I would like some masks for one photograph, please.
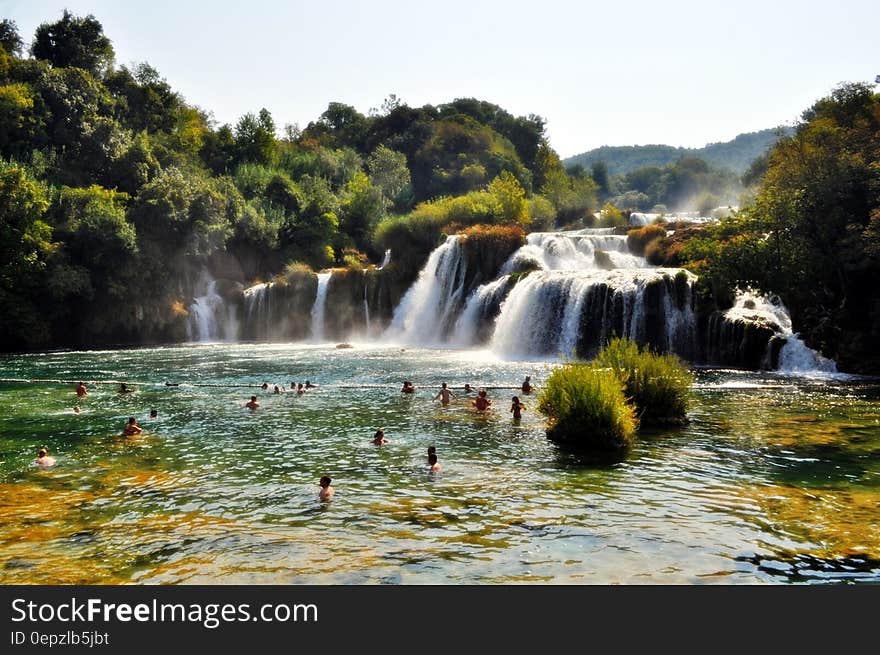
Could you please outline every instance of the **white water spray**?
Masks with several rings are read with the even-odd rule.
[[[325,312],[327,291],[330,279],[332,275],[332,271],[327,273],[317,273],[318,282],[315,301],[311,310],[311,328],[312,340],[318,342],[324,341]]]

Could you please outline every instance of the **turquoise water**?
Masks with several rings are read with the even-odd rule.
[[[880,385],[862,380],[813,380],[731,371],[699,370],[687,428],[642,433],[636,446],[618,463],[589,463],[547,441],[533,394],[520,424],[510,418],[510,399],[527,373],[539,390],[551,363],[503,362],[482,351],[435,351],[359,345],[352,349],[280,344],[226,344],[9,356],[0,359],[0,378],[45,382],[0,382],[0,582],[5,583],[591,583],[714,583],[880,581]],[[444,380],[458,393],[465,383],[488,387],[495,411],[480,416],[462,400],[445,409],[432,399]],[[309,380],[320,386],[303,396],[271,394],[271,385]],[[330,504],[317,501],[318,477],[331,474],[337,494]],[[31,463],[42,444],[59,460],[55,468],[40,471]],[[127,416],[136,416],[146,432],[136,438],[119,437]],[[91,392],[75,416],[73,382],[85,380]],[[426,463],[426,447],[436,445],[443,471],[430,475]],[[389,444],[372,446],[372,434],[384,426]],[[416,383],[415,396],[398,393],[404,378]],[[242,407],[252,393],[263,403],[255,413]],[[118,381],[136,385],[134,394],[117,394]],[[158,420],[148,419],[149,408],[159,409]]]

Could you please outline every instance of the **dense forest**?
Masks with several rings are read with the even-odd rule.
[[[511,226],[526,231],[590,225],[624,226],[626,209],[657,210],[731,203],[731,195],[749,188],[742,210],[714,225],[653,229],[641,237],[651,262],[687,267],[700,275],[700,302],[724,308],[736,287],[748,285],[781,295],[808,344],[837,359],[845,370],[880,372],[876,344],[880,317],[880,139],[880,100],[869,84],[843,84],[803,113],[802,120],[739,176],[691,153],[617,175],[603,161],[565,166],[546,139],[544,119],[536,115],[516,116],[489,102],[463,97],[444,104],[412,107],[393,95],[367,115],[336,101],[306,126],[278,126],[265,108],[244,115],[233,125],[218,125],[207,110],[189,104],[149,65],[116,66],[112,43],[96,18],[65,13],[60,20],[38,26],[28,53],[14,21],[0,20],[0,344],[6,350],[171,340],[167,326],[181,323],[200,272],[211,266],[235,267],[235,278],[245,284],[324,267],[373,268],[391,248],[402,285],[412,278],[443,235],[466,228],[491,238],[504,232],[474,226]],[[776,136],[760,133],[744,140],[762,151]]]

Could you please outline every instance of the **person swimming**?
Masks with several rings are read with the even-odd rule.
[[[526,394],[530,394],[532,390],[532,386],[530,383],[530,376],[527,375],[523,383],[522,384],[521,389],[522,393]]]
[[[80,409],[79,405],[75,405],[73,408],[73,412],[76,414],[79,414],[81,410]]]
[[[269,387],[268,383],[266,382],[265,382],[261,385],[261,389],[265,391],[267,391]]]
[[[433,400],[441,399],[441,405],[446,406],[450,403],[450,399],[456,399],[456,396],[447,388],[447,384],[448,383],[444,382],[441,389],[438,393]]]
[[[335,495],[335,489],[331,485],[332,479],[327,475],[321,477],[319,482],[321,489],[319,493],[319,497],[321,501],[329,501]]]
[[[521,403],[518,396],[514,396],[512,399],[512,403],[510,411],[513,413],[513,419],[518,420],[522,418],[522,410],[526,408],[525,404]]]
[[[307,392],[302,382],[297,385],[297,395],[303,395]]]
[[[276,394],[280,394],[282,393],[282,389],[278,386],[280,385],[274,385],[274,393]]]
[[[260,403],[257,401],[257,397],[254,395],[250,397],[250,401],[245,404],[245,407],[252,410],[256,410],[260,407]]]
[[[468,383],[467,382],[464,386],[464,393],[467,394],[473,393],[476,390]]]
[[[428,457],[428,463],[430,467],[430,471],[433,473],[438,472],[442,469],[442,465],[438,462],[438,458],[436,453],[431,453]]]
[[[129,388],[126,383],[120,383],[120,387],[119,388],[118,393],[124,394],[125,393],[130,393],[134,392],[134,389]]]
[[[138,425],[135,417],[130,417],[126,425],[123,430],[123,436],[133,436],[141,434],[144,430]]]
[[[404,381],[403,386],[400,393],[409,394],[413,394],[415,390],[413,383],[410,381]]]
[[[41,447],[38,452],[38,457],[33,461],[36,465],[42,468],[47,468],[56,465],[56,459],[48,455],[48,449],[45,447]]]
[[[158,410],[156,409],[151,409],[150,412],[150,416],[149,414],[150,419],[156,419],[158,416]]]
[[[436,454],[436,447],[432,445],[427,448],[427,453],[430,461],[430,457],[432,454]]]
[[[373,444],[379,446],[389,442],[385,437],[385,433],[383,428],[379,428],[374,435]]]
[[[308,389],[316,388],[318,386],[313,384],[308,380],[306,380],[305,384],[305,388]]]
[[[478,411],[484,411],[488,410],[492,402],[488,397],[485,389],[481,389],[472,404]]]
[[[76,387],[75,391],[78,397],[82,398],[88,395],[88,391],[84,382],[80,381]]]

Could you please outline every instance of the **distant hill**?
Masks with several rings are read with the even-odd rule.
[[[623,146],[605,146],[562,160],[565,166],[580,164],[588,169],[595,161],[604,161],[608,167],[609,174],[613,176],[623,174],[645,166],[664,166],[674,162],[685,156],[697,156],[714,168],[727,168],[741,175],[754,160],[765,152],[776,142],[780,134],[790,134],[790,128],[769,128],[758,132],[740,134],[731,141],[708,144],[702,148],[693,149],[661,145]]]

